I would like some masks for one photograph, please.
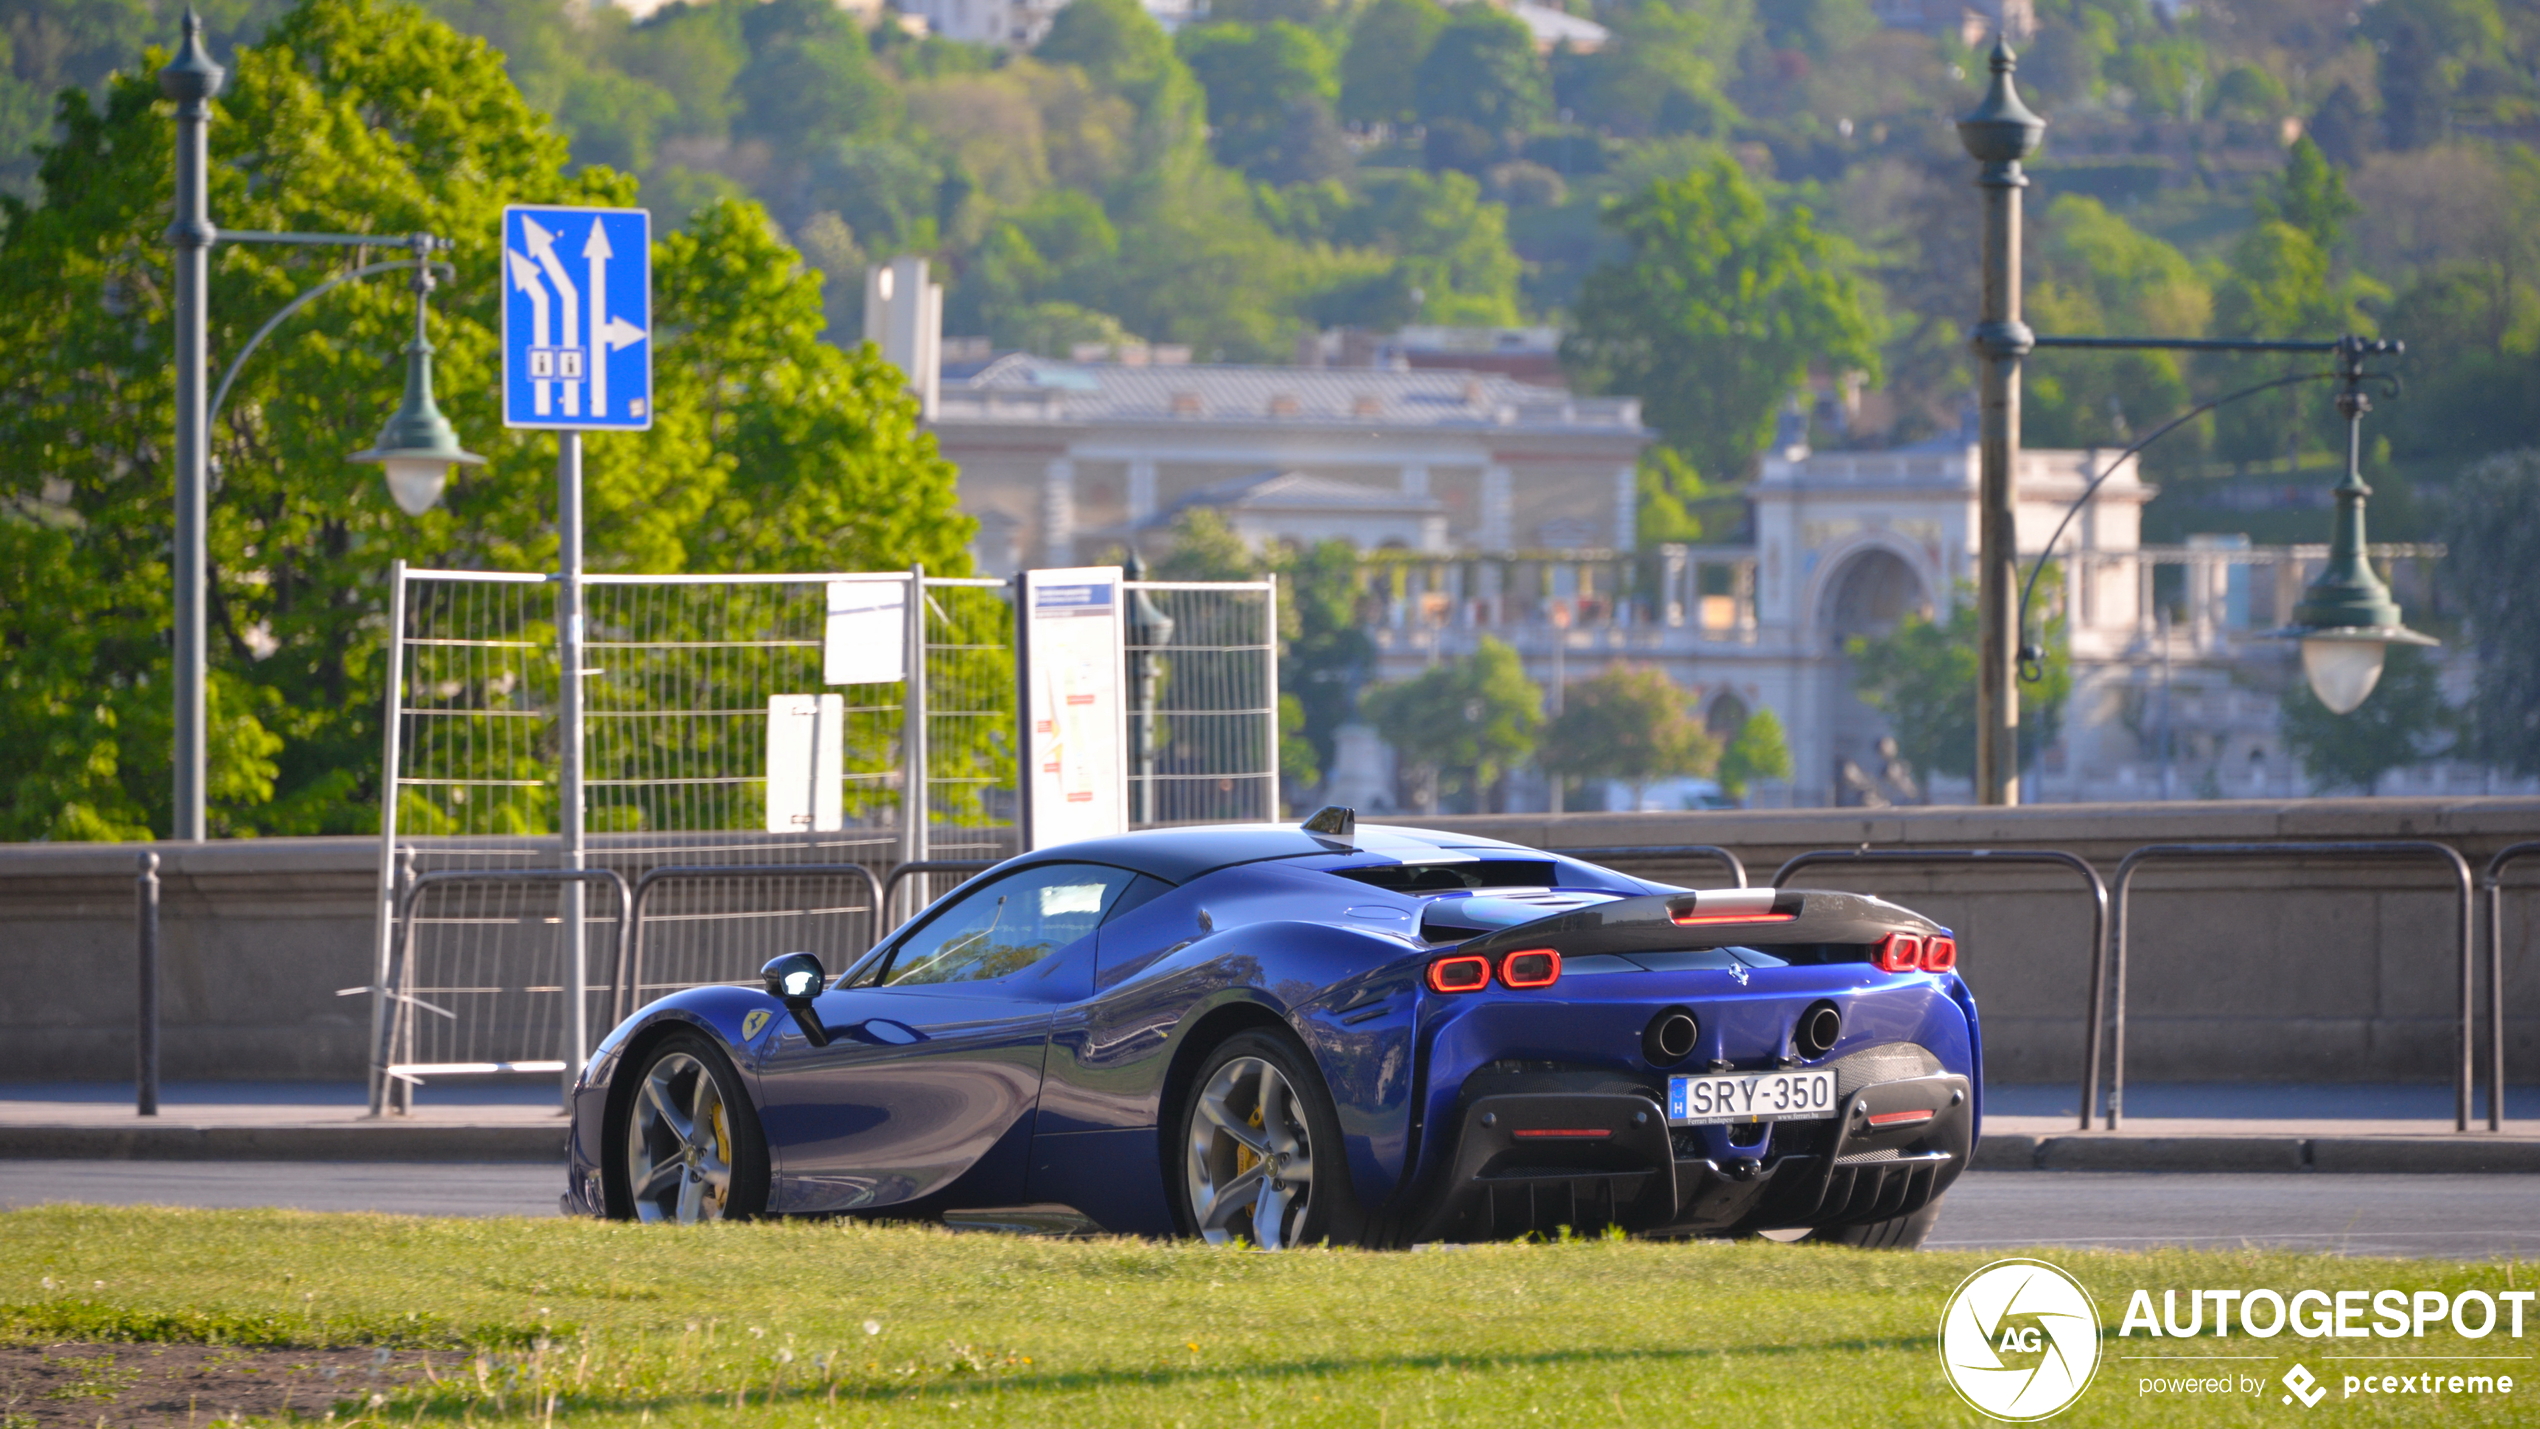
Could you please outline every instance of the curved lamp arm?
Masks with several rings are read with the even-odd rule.
[[[455,269],[444,261],[422,259],[403,259],[368,264],[331,278],[294,298],[264,323],[242,348],[227,369],[208,407],[203,429],[207,436],[217,422],[227,395],[247,360],[278,326],[311,301],[343,283],[391,271],[421,268],[438,269],[455,279]]]
[[[2027,641],[2027,615],[2037,581],[2069,524],[2105,481],[2127,461],[2167,434],[2222,405],[2267,391],[2304,382],[2339,379],[2343,374],[2334,371],[2290,375],[2243,388],[2202,404],[2159,427],[2108,462],[2066,511],[2023,585],[2016,624],[2023,640],[2018,653],[2018,675],[2024,683],[2036,683],[2043,679],[2043,649]]]

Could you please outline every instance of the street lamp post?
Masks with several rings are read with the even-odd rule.
[[[316,297],[346,282],[390,271],[412,269],[416,299],[415,338],[406,346],[407,372],[404,399],[373,447],[351,459],[382,464],[395,501],[411,514],[419,514],[436,500],[451,464],[481,464],[484,459],[463,449],[433,400],[425,320],[436,262],[429,256],[449,243],[428,233],[403,236],[218,230],[208,210],[208,131],[211,104],[226,75],[203,48],[201,17],[189,7],[178,54],[157,76],[160,90],[176,104],[174,219],[166,235],[175,252],[173,309],[175,348],[174,733],[172,838],[197,842],[206,837],[207,517],[210,430],[243,363],[281,322]],[[243,345],[208,404],[208,256],[214,244],[225,241],[356,248],[403,245],[412,258],[364,265],[321,283],[288,303]]]
[[[1999,35],[1988,62],[1993,77],[1984,100],[1957,124],[1963,147],[1983,166],[1976,181],[1985,197],[1980,320],[1970,339],[1980,357],[1979,628],[1975,794],[1980,805],[2012,805],[2019,802],[2016,588],[2017,580],[2016,471],[2020,442],[2020,371],[2035,339],[2021,318],[2022,160],[2037,149],[2046,123],[2022,103],[2012,79],[2017,57]]]

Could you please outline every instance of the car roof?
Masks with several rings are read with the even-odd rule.
[[[1362,823],[1348,836],[1317,835],[1290,823],[1189,826],[1146,830],[1036,850],[1028,862],[1089,861],[1127,868],[1178,884],[1212,871],[1236,865],[1319,855],[1353,855],[1352,864],[1458,862],[1492,853],[1543,854],[1523,846],[1470,834]]]

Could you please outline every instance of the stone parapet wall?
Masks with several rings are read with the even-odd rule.
[[[2433,861],[2373,860],[2155,866],[2136,877],[2130,1036],[2134,1080],[2448,1081],[2457,1022],[2457,894]],[[377,843],[342,837],[153,846],[162,856],[163,1074],[170,1079],[354,1079],[363,1075],[369,999],[334,995],[371,979]],[[1553,848],[1718,844],[1737,851],[1760,884],[1785,858],[1813,848],[2057,848],[2082,856],[2110,878],[2125,852],[2149,843],[2425,838],[2451,844],[2479,868],[2502,845],[2540,837],[2540,798],[2059,805],[2007,810],[1961,808],[1439,817],[1429,823]],[[0,1080],[119,1079],[132,1074],[135,845],[0,846]],[[1985,1011],[1990,1073],[1996,1081],[2056,1081],[2079,1077],[2089,911],[2078,878],[2057,868],[1816,867],[1796,881],[1884,894],[1928,913],[1959,931],[1963,968]],[[2540,1078],[2540,859],[2508,878],[2505,912],[2508,1073],[2519,1083]],[[1632,871],[1687,884],[1717,881],[1710,864],[1629,862]]]

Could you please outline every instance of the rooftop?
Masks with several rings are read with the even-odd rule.
[[[1270,425],[1370,429],[1531,429],[1645,437],[1638,398],[1577,398],[1493,373],[1435,369],[1394,370],[1226,364],[1160,366],[1058,361],[1021,352],[943,364],[939,424],[1005,423]]]

